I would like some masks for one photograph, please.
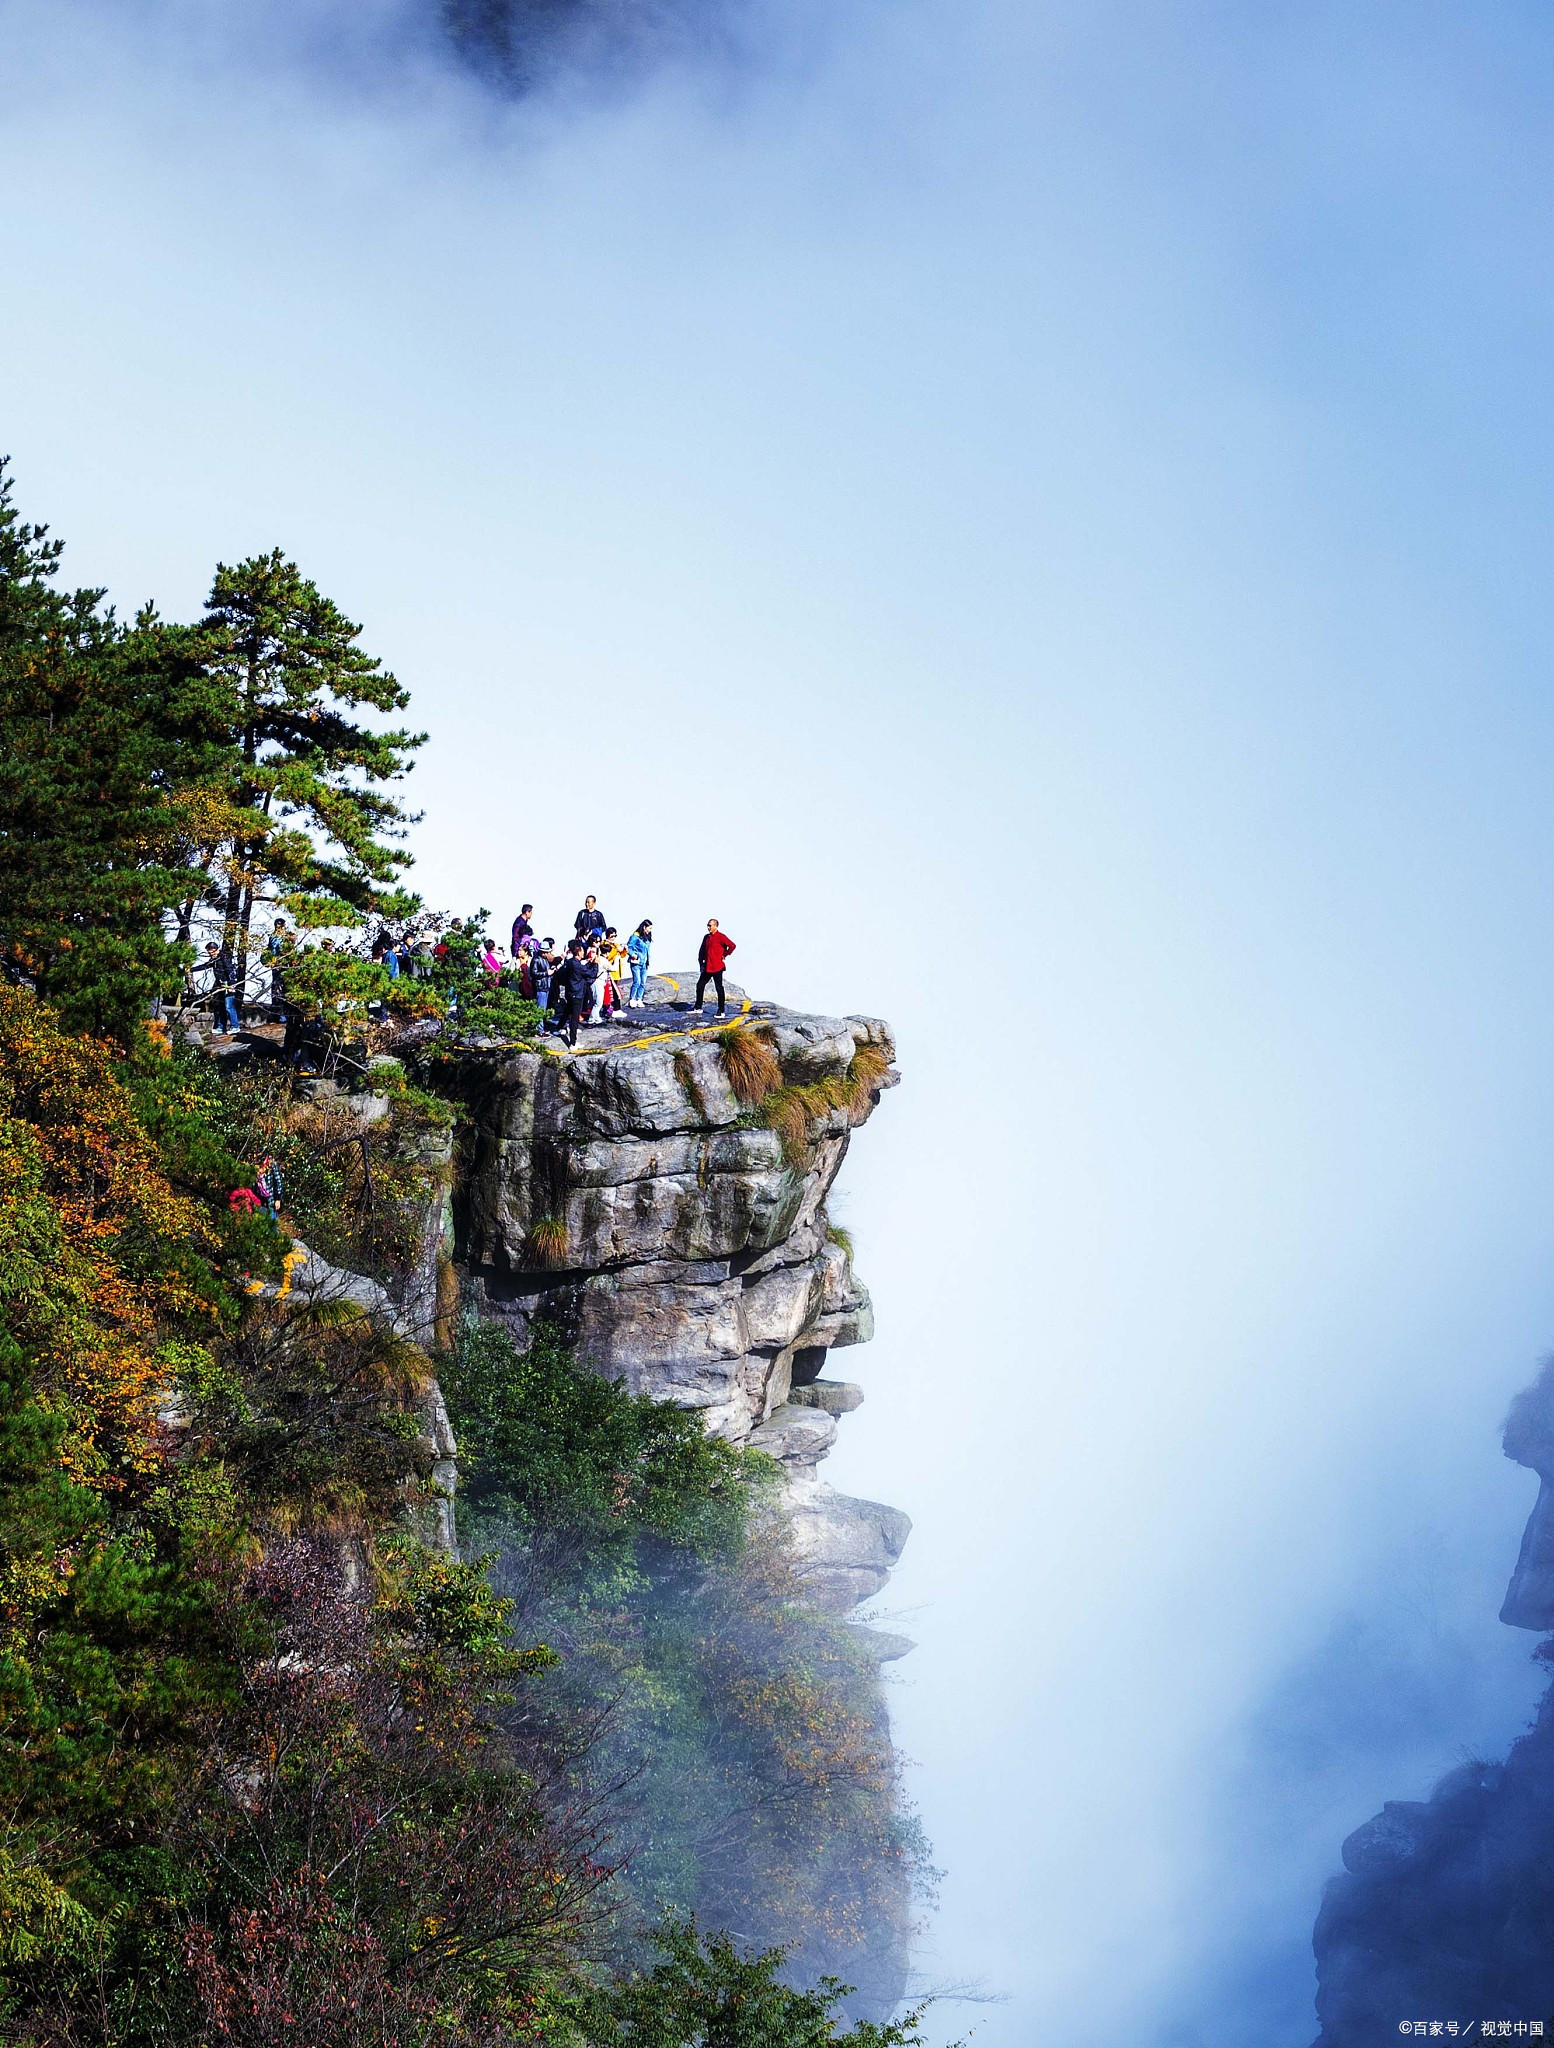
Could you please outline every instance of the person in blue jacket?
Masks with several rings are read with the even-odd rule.
[[[641,1009],[645,1002],[645,987],[651,952],[652,919],[644,919],[627,940],[625,950],[631,976],[630,990],[627,1003],[627,1009]]]

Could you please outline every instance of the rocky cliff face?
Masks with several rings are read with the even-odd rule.
[[[1419,2020],[1453,2020],[1477,2037],[1482,2022],[1539,2023],[1554,2037],[1554,1697],[1545,1695],[1534,1725],[1502,1763],[1468,1763],[1446,1775],[1427,1801],[1390,1802],[1343,1843],[1344,1874],[1328,1884],[1314,1936],[1318,1978],[1319,2048],[1369,2048]],[[1509,1625],[1540,1631],[1554,1630],[1554,1367],[1553,1361],[1513,1407],[1503,1438],[1507,1455],[1538,1472],[1542,1483],[1500,1617]]]
[[[780,1063],[784,1086],[804,1098],[805,1141],[780,1136],[737,1094],[717,1033],[675,1031],[631,1044],[582,1045],[577,1052],[473,1052],[460,1065],[456,1085],[468,1113],[454,1179],[451,1255],[463,1305],[506,1325],[520,1343],[541,1317],[555,1324],[583,1364],[642,1393],[702,1411],[708,1429],[766,1450],[783,1465],[796,1554],[812,1598],[839,1614],[881,1590],[910,1529],[900,1511],[838,1493],[816,1471],[861,1392],[824,1374],[832,1352],[872,1336],[872,1311],[845,1238],[831,1227],[825,1205],[854,1132],[897,1078],[890,1028],[875,1018],[818,1018],[764,1005],[745,1019]],[[877,1085],[847,1091],[865,1048]]]

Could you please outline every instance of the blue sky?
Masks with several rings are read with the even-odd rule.
[[[845,1203],[880,1316],[833,1476],[909,1509],[918,1528],[890,1601],[920,1642],[894,1698],[945,1883],[924,1972],[985,1979],[1008,2003],[970,2014],[978,2045],[1310,2041],[1308,1927],[1347,1828],[1520,1725],[1534,1692],[1525,1643],[1493,1620],[1530,1486],[1495,1448],[1502,1408],[1553,1338],[1554,702],[1549,691],[1551,22],[1532,5],[768,4],[629,82],[571,73],[516,106],[455,67],[413,5],[270,4],[0,0],[5,128],[0,395],[24,504],[66,536],[76,575],[192,613],[216,561],[280,543],[369,630],[427,725],[419,879],[432,900],[567,917],[585,889],[683,954],[718,913],[762,993],[896,1021],[906,1079],[853,1154]]]

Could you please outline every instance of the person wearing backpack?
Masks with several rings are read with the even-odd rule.
[[[717,918],[711,918],[699,949],[698,962],[700,971],[694,1007],[696,1014],[702,1014],[707,986],[711,980],[717,995],[717,1017],[724,1017],[726,1013],[724,970],[728,956],[736,949],[734,941],[721,931]]]

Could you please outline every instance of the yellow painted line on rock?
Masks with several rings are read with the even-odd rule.
[[[628,1049],[643,1049],[662,1042],[669,1037],[705,1035],[728,1028],[731,1023],[737,1022],[750,1012],[753,1000],[746,996],[735,1018],[726,1018],[710,1025],[678,1027],[671,1027],[647,1037],[575,1048],[547,1047],[546,1051],[565,1052],[569,1057],[596,1056]],[[656,978],[666,983],[678,996],[681,987],[674,977],[662,974]]]

